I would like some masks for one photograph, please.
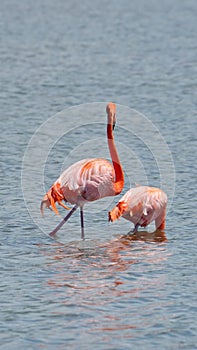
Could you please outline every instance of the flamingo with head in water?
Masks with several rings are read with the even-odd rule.
[[[80,207],[81,231],[81,238],[84,239],[84,225],[83,208],[86,203],[89,202],[95,201],[108,196],[116,196],[122,191],[124,184],[124,175],[115,144],[113,132],[116,121],[116,107],[114,103],[109,103],[106,108],[107,116],[107,134],[108,146],[111,157],[112,165],[108,160],[100,158],[86,159],[77,162],[72,165],[62,173],[42,199],[41,206],[41,211],[43,215],[45,207],[51,207],[57,215],[58,211],[56,206],[56,202],[66,209],[69,209],[62,201],[68,202],[75,205],[68,214],[50,234],[52,237],[59,229],[65,223],[78,207]]]
[[[151,222],[155,221],[156,230],[157,229],[163,230],[165,227],[166,213],[167,199],[167,195],[161,189],[147,186],[137,186],[134,188],[132,188],[125,193],[118,203],[109,213],[109,221],[114,221],[119,218],[122,217],[132,222],[135,226],[132,232],[136,232],[139,226],[145,227],[149,225]]]

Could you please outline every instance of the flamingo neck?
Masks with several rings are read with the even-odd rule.
[[[124,185],[124,175],[120,161],[117,150],[115,145],[113,132],[113,128],[111,124],[108,124],[107,129],[107,131],[108,145],[112,161],[115,173],[115,178],[114,189],[116,194],[118,194],[121,192]]]

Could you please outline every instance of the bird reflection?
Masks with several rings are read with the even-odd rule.
[[[130,241],[136,241],[153,242],[161,243],[163,242],[167,242],[167,238],[165,232],[162,230],[161,230],[158,229],[153,232],[149,232],[144,230],[131,233],[130,232],[127,234],[122,236],[121,239],[121,240]]]
[[[104,269],[107,274],[111,274],[114,270],[119,271],[123,271],[129,268],[131,265],[136,263],[140,258],[140,261],[147,260],[150,255],[152,263],[157,263],[160,259],[163,260],[162,249],[160,244],[167,242],[167,238],[165,232],[160,230],[153,231],[155,232],[141,231],[120,235],[106,243],[98,244],[98,241],[92,244],[88,241],[74,242],[65,245],[57,244],[53,244],[54,249],[52,256],[50,252],[44,249],[45,254],[49,255],[54,260],[68,259],[68,261],[80,266],[81,263],[84,262],[93,268]],[[146,243],[155,243],[154,246]],[[139,244],[135,245],[138,240]]]
[[[113,307],[115,302],[124,301],[125,305],[132,305],[133,313],[137,312],[139,305],[136,301],[141,300],[142,295],[151,298],[151,302],[148,306],[147,312],[151,312],[158,306],[157,302],[159,298],[152,298],[158,285],[164,289],[165,281],[165,275],[159,272],[164,262],[168,257],[168,252],[165,245],[166,239],[165,232],[158,230],[152,233],[145,231],[140,231],[134,234],[130,234],[120,235],[104,244],[101,244],[94,247],[85,246],[85,240],[80,248],[79,240],[66,245],[60,244],[51,244],[51,246],[39,246],[46,257],[46,261],[45,268],[47,272],[45,282],[52,293],[59,302],[62,307],[55,312],[61,314],[67,311],[67,307],[72,307],[72,313],[83,310],[86,315],[83,321],[87,327],[92,326],[97,331],[101,331],[105,334],[110,331],[120,331],[128,332],[127,336],[131,337],[130,330],[139,328],[134,318],[130,317],[126,310],[123,316],[118,312],[114,314]],[[152,272],[158,264],[158,273],[153,276]],[[93,310],[93,314],[87,310]],[[146,317],[143,322],[147,322]]]
[[[158,229],[153,232],[144,231],[130,232],[126,234],[119,237],[119,238],[112,241],[106,245],[107,253],[110,257],[111,261],[116,261],[118,269],[126,270],[128,264],[136,263],[138,259],[139,254],[142,258],[144,254],[144,258],[145,260],[150,253],[152,257],[155,253],[155,262],[158,261],[157,251],[156,247],[152,248],[146,244],[141,247],[141,252],[136,256],[136,254],[133,254],[132,243],[137,241],[147,243],[147,242],[151,243],[160,243],[167,242],[167,238],[165,232]],[[123,252],[127,252],[128,256],[132,255],[132,259],[125,259]],[[137,259],[133,259],[135,255]]]

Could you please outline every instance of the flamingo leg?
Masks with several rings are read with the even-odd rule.
[[[80,207],[80,212],[81,226],[81,239],[85,240],[83,239],[85,238],[84,231],[84,222],[83,209],[84,208]]]
[[[132,232],[133,233],[137,232],[138,231],[138,227],[141,225],[137,223],[134,228]]]
[[[48,234],[51,236],[51,237],[55,235],[58,231],[70,217],[76,210],[78,207],[78,205],[75,205],[65,217],[55,229]]]
[[[128,235],[131,235],[137,232],[138,232],[138,227],[141,225],[137,223],[134,228],[135,229],[133,229],[128,232]]]

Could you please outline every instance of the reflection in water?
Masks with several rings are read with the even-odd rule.
[[[54,261],[61,261],[66,263],[59,266],[55,264],[57,271],[62,270],[59,275],[55,274],[55,280],[48,282],[52,285],[61,287],[66,285],[71,288],[79,289],[90,288],[94,288],[91,282],[95,276],[96,289],[98,285],[98,276],[102,277],[102,279],[109,277],[116,276],[115,272],[127,270],[131,265],[139,263],[139,261],[154,264],[158,264],[167,258],[165,245],[157,244],[168,242],[164,231],[157,230],[157,231],[151,233],[146,231],[140,231],[133,234],[129,234],[121,236],[107,243],[96,246],[92,245],[85,241],[73,242],[63,246],[58,243],[53,243],[53,247],[55,248],[55,252],[51,253],[51,250],[45,249],[42,250],[43,253],[49,255],[53,262],[52,265],[54,269]],[[72,278],[73,269],[80,276],[77,280]],[[115,279],[113,284],[117,286],[124,283]],[[87,272],[91,270],[91,277],[89,280]],[[83,276],[84,268],[86,272],[86,276]],[[63,283],[66,280],[72,281],[68,283]],[[89,270],[86,269],[88,264]],[[44,248],[43,246],[39,248]]]
[[[159,242],[157,243],[167,242],[167,238],[165,232],[160,230],[156,230],[153,232],[143,231],[139,231],[132,234],[128,234],[122,237],[125,238],[127,240],[133,241],[140,240],[146,242]]]
[[[129,256],[130,252],[132,255],[132,244],[134,241],[145,242],[159,243],[166,242],[167,238],[164,231],[158,230],[157,230],[153,232],[143,231],[139,231],[134,233],[121,236],[120,238],[109,243],[109,247],[108,247],[107,251],[111,259],[111,261],[116,261],[119,266],[119,269],[124,270],[126,269],[128,264],[137,262],[134,260],[128,260],[122,259],[122,253],[127,251]],[[142,248],[142,254],[144,254],[144,248],[146,251],[145,255],[147,259],[147,249],[148,245],[140,247]],[[157,257],[156,259],[155,263],[156,261],[157,263]],[[155,256],[155,251],[154,254]]]
[[[158,306],[158,299],[161,306],[160,294],[153,298],[155,287],[165,289],[166,278],[163,272],[165,269],[164,265],[168,255],[165,243],[167,240],[164,232],[158,231],[151,233],[145,231],[141,231],[132,235],[121,236],[105,244],[91,248],[89,242],[85,247],[85,242],[80,246],[79,242],[77,244],[72,243],[64,246],[57,243],[53,244],[54,251],[45,247],[40,247],[43,253],[48,255],[51,260],[47,267],[49,271],[49,275],[47,279],[47,284],[55,295],[55,300],[59,302],[61,306],[59,311],[56,310],[56,314],[58,313],[67,315],[68,311],[72,309],[73,317],[77,312],[77,317],[81,317],[81,321],[84,326],[91,327],[91,332],[98,332],[102,331],[109,332],[123,331],[128,332],[136,330],[141,325],[146,325],[148,321],[146,315],[154,313]],[[141,311],[142,318],[139,323],[138,312],[145,302],[146,308]],[[130,313],[127,305],[131,305],[132,312]],[[120,313],[118,309],[119,307],[125,311]],[[131,337],[130,332],[124,336]],[[118,338],[121,333],[117,333]]]

